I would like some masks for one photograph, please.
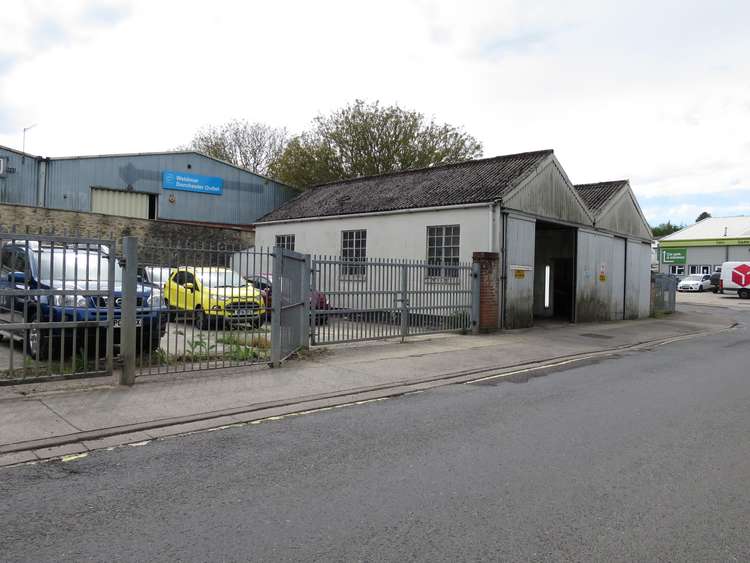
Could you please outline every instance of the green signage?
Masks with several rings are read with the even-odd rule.
[[[662,249],[662,263],[667,264],[686,264],[687,260],[687,248],[671,248],[667,249]]]

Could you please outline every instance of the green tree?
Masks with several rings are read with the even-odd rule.
[[[712,217],[712,216],[709,212],[705,211],[704,210],[696,219],[696,223],[708,218]]]
[[[660,238],[666,236],[682,229],[684,226],[677,225],[673,224],[669,220],[665,223],[662,223],[654,227],[652,227],[652,231],[655,238]]]
[[[205,126],[197,132],[189,144],[180,148],[184,150],[196,150],[218,159],[226,161],[259,174],[266,174],[270,163],[277,160],[283,152],[288,140],[287,130],[283,128],[274,128],[262,123],[250,123],[245,120],[234,119],[218,126]]]
[[[426,167],[472,159],[482,156],[482,144],[460,128],[426,119],[423,114],[395,106],[381,106],[378,101],[370,104],[357,99],[354,103],[325,116],[321,115],[314,119],[311,129],[291,139],[280,157],[269,166],[268,174],[285,183],[299,187],[307,187],[317,184],[414,168]]]

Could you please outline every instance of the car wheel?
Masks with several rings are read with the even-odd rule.
[[[700,286],[698,291],[700,292],[704,292],[704,288],[702,285]]]
[[[739,298],[742,299],[749,299],[750,297],[750,291],[746,290],[740,290],[738,293]]]
[[[31,328],[26,332],[27,352],[32,358],[46,359],[49,357],[50,345],[49,335],[43,333],[46,332],[36,328]]]
[[[206,326],[206,317],[205,313],[202,308],[198,308],[194,310],[193,317],[193,324],[200,329],[204,329]]]

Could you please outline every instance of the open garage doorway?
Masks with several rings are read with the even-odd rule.
[[[534,315],[536,319],[553,319],[570,322],[575,322],[577,230],[572,227],[551,223],[536,221],[534,296]]]

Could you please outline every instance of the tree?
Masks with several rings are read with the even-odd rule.
[[[259,174],[267,174],[269,164],[279,158],[287,144],[288,136],[286,128],[274,128],[262,123],[250,123],[245,120],[236,119],[217,126],[207,126],[199,130],[188,145],[180,148],[190,150],[196,150],[218,159],[226,161]]]
[[[705,211],[704,210],[696,219],[696,223],[708,218],[712,217],[712,216],[709,212]]]
[[[426,119],[423,114],[395,106],[381,106],[378,101],[370,104],[357,99],[355,102],[326,116],[321,115],[314,119],[311,129],[293,138],[279,158],[269,166],[269,175],[285,183],[299,187],[307,187],[317,184],[414,168],[426,167],[472,159],[482,156],[482,144],[460,128]]]
[[[660,238],[668,235],[680,230],[685,227],[681,226],[672,224],[669,220],[665,223],[662,223],[654,227],[652,227],[652,231],[655,238]]]

